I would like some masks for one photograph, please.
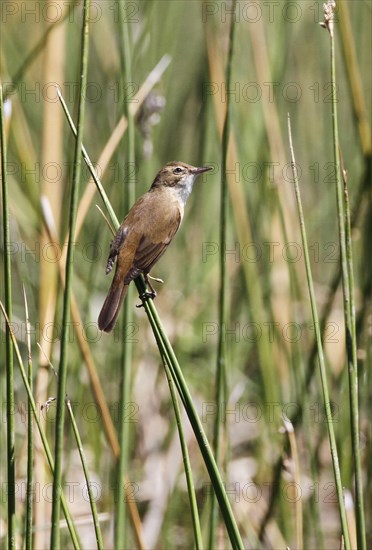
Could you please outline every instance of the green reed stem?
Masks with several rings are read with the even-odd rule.
[[[333,425],[333,421],[329,395],[326,369],[318,315],[315,295],[312,276],[308,246],[306,230],[298,179],[297,169],[292,141],[290,119],[288,114],[288,129],[291,159],[296,199],[298,209],[302,242],[309,293],[315,333],[317,344],[319,365],[326,419],[332,459],[340,517],[345,546],[346,550],[350,550],[350,543],[347,525],[345,507],[343,496],[343,491],[335,435]]]
[[[7,509],[8,531],[8,549],[14,549],[16,544],[15,533],[16,508],[15,503],[15,433],[14,410],[14,380],[13,353],[10,333],[7,328],[5,338],[6,360],[6,383],[7,439],[7,470],[8,504]],[[4,262],[5,302],[5,306],[9,319],[12,320],[12,299],[11,276],[10,245],[9,213],[8,198],[7,175],[7,162],[3,92],[2,84],[0,82],[0,126],[1,148],[2,200],[3,236]]]
[[[55,465],[53,487],[51,545],[52,550],[60,548],[59,535],[60,502],[62,469],[62,462],[64,431],[65,405],[66,384],[67,374],[68,326],[70,319],[70,303],[73,273],[74,247],[75,230],[81,168],[81,151],[84,122],[87,75],[89,42],[89,20],[90,0],[84,0],[83,9],[83,22],[81,40],[81,48],[80,71],[81,78],[78,105],[77,136],[75,144],[73,174],[69,218],[69,233],[66,262],[65,289],[63,301],[63,309],[59,371],[57,395],[55,437]]]
[[[226,111],[223,129],[221,147],[221,174],[220,197],[220,228],[219,243],[220,249],[219,268],[220,282],[218,312],[218,340],[216,374],[216,414],[214,427],[213,448],[217,466],[221,469],[222,458],[222,441],[223,435],[226,431],[226,409],[227,381],[226,377],[227,367],[227,356],[225,330],[227,323],[227,283],[225,254],[226,248],[227,215],[228,205],[227,160],[231,123],[231,103],[229,92],[226,99]],[[226,77],[226,89],[231,90],[231,79],[234,44],[236,0],[232,0],[229,38],[229,49],[227,58]],[[209,548],[215,548],[218,522],[218,511],[215,498],[212,494],[209,529]]]
[[[33,449],[34,445],[33,430],[33,417],[31,414],[31,406],[30,399],[28,399],[27,418],[28,425],[27,428],[27,482],[26,505],[26,529],[25,542],[26,550],[32,550],[32,543],[33,510],[33,496],[34,494],[32,486],[33,482]],[[31,328],[29,319],[28,304],[27,302],[25,289],[23,286],[25,307],[26,325],[26,331],[28,355],[28,381],[31,393],[33,392],[33,375],[31,347]]]
[[[78,448],[79,453],[84,473],[89,499],[93,520],[96,537],[97,546],[99,550],[102,550],[103,548],[102,536],[100,528],[98,515],[95,501],[95,497],[93,493],[89,475],[89,472],[83,447],[79,432],[72,409],[70,400],[68,398],[66,401],[67,409],[69,413],[72,426]]]
[[[12,345],[15,353],[20,370],[22,379],[24,384],[32,411],[41,439],[43,447],[44,448],[48,463],[52,474],[54,473],[54,463],[51,451],[48,443],[47,438],[40,421],[40,413],[37,409],[34,399],[23,364],[21,355],[16,338],[15,336],[5,309],[2,303],[0,301],[0,308],[6,321],[8,329],[10,333]],[[65,497],[62,491],[61,496],[61,501],[62,507],[66,521],[71,537],[74,548],[78,550],[80,546],[78,538],[71,515],[69,511]]]
[[[174,409],[177,426],[180,442],[187,484],[194,534],[196,550],[203,550],[203,545],[202,538],[199,515],[196,498],[195,489],[193,481],[192,470],[187,445],[187,443],[183,429],[181,414],[174,382],[172,376],[171,370],[167,364],[167,360],[163,355],[163,363],[168,382],[169,387]]]
[[[131,396],[132,362],[132,343],[130,339],[125,338],[126,327],[130,327],[133,321],[133,310],[131,306],[132,289],[130,288],[123,306],[123,332],[120,371],[120,390],[119,405],[120,409],[119,422],[119,441],[121,451],[117,468],[117,503],[115,521],[115,548],[127,548],[127,510],[125,496],[124,480],[128,472],[130,453],[130,430],[131,424],[126,419],[126,404],[130,402]],[[131,168],[135,163],[135,134],[134,117],[130,108],[130,101],[125,92],[128,88],[128,84],[132,82],[132,69],[130,35],[129,23],[126,11],[127,3],[123,0],[119,4],[119,30],[121,41],[121,64],[123,77],[122,81],[124,93],[123,101],[124,115],[127,120],[126,142],[125,187],[123,204],[125,213],[129,211],[130,206],[134,203],[135,193],[135,180]]]
[[[363,483],[360,452],[359,427],[358,381],[357,354],[357,344],[356,317],[354,295],[354,284],[353,265],[352,246],[350,208],[346,177],[345,176],[344,181],[345,211],[345,226],[346,245],[347,263],[350,286],[350,303],[351,340],[350,344],[352,348],[349,352],[351,352],[352,362],[355,367],[351,372],[349,366],[349,386],[351,410],[351,425],[353,452],[355,467],[356,516],[358,547],[364,550],[366,549],[366,536],[363,497]]]
[[[346,177],[343,186],[342,181],[340,162],[340,150],[338,124],[336,77],[335,45],[333,25],[328,27],[330,38],[331,61],[332,111],[333,151],[336,170],[336,194],[338,227],[340,246],[343,296],[349,383],[350,417],[351,428],[352,450],[355,473],[355,505],[358,549],[366,550],[366,540],[363,495],[363,485],[360,455],[359,424],[358,381],[357,348],[356,336],[353,270],[349,203],[347,194]]]

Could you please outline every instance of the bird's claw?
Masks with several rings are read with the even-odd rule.
[[[144,302],[150,299],[152,299],[153,300],[156,296],[156,292],[152,292],[146,291],[139,296],[142,301],[142,303],[141,304],[137,304],[136,307],[139,308],[144,307]]]

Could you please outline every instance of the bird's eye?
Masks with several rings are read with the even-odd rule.
[[[183,172],[183,168],[179,167],[175,168],[173,172],[176,174],[179,174]]]

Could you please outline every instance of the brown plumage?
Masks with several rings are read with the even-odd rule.
[[[110,272],[116,259],[117,264],[114,278],[98,319],[99,329],[109,333],[114,326],[130,282],[142,273],[145,277],[147,282],[147,276],[153,266],[163,254],[176,233],[182,220],[186,201],[192,189],[193,184],[198,174],[211,168],[197,168],[181,162],[173,162],[166,165],[157,175],[149,191],[137,200],[125,218],[111,244],[106,273]]]

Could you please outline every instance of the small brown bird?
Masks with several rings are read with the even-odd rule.
[[[117,264],[114,278],[98,319],[99,329],[108,332],[112,331],[116,321],[130,282],[140,275],[144,275],[146,283],[151,290],[150,297],[154,298],[156,293],[148,279],[148,274],[153,266],[163,254],[178,230],[184,214],[184,207],[193,187],[196,177],[201,173],[212,169],[209,167],[195,167],[179,161],[166,164],[158,173],[149,191],[137,200],[125,218],[111,244],[109,256],[106,268],[106,275],[110,272],[117,259]]]

